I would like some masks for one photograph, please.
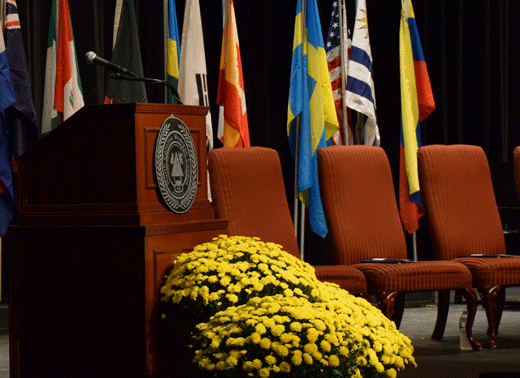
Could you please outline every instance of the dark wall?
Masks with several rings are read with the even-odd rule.
[[[516,127],[519,119],[519,54],[520,40],[519,19],[520,3],[504,0],[465,1],[461,0],[414,0],[414,7],[437,108],[422,126],[423,144],[440,143],[444,144],[463,143],[483,146],[492,163],[511,163],[513,147],[520,144],[520,128]],[[282,161],[288,196],[292,198],[294,169],[289,155],[286,134],[287,104],[296,0],[268,0],[256,1],[234,0],[242,58],[251,140],[252,145],[272,147],[278,151]],[[398,40],[401,1],[397,0],[367,0],[368,20],[374,64],[374,76],[378,123],[381,135],[381,145],[388,154],[397,187],[400,109]],[[91,50],[106,58],[110,58],[115,0],[69,0],[72,20],[86,104],[102,103],[104,95],[104,72],[102,68],[86,64],[84,54]],[[25,40],[38,116],[41,117],[46,43],[51,0],[17,0]],[[134,0],[136,4],[145,77],[164,78],[163,0]],[[217,90],[222,28],[221,0],[200,0],[206,52],[211,107],[216,135],[218,109],[214,106]],[[326,261],[329,256],[315,251],[326,248],[326,242],[309,235],[310,254],[309,260]],[[318,0],[324,35],[328,30],[332,0]],[[164,102],[164,87],[148,86],[149,102]],[[177,0],[178,22],[182,26],[184,1]],[[354,21],[354,0],[347,0],[350,24]]]

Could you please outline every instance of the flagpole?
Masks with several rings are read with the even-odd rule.
[[[417,248],[416,232],[414,231],[412,235],[413,241],[413,261],[418,261]]]
[[[298,211],[300,204],[298,186],[298,165],[300,126],[301,113],[296,121],[296,135],[295,158],[295,174],[294,197],[294,227],[296,236],[298,236],[298,222],[300,225],[300,237],[299,242],[300,260],[304,261],[304,244],[305,218],[305,207],[303,204],[300,215]],[[307,0],[301,0],[301,11],[302,15],[301,20],[302,52],[302,57],[303,59],[305,54],[306,28],[306,8]]]
[[[344,141],[345,145],[349,145],[350,133],[350,128],[348,124],[347,109],[345,98],[346,94],[346,82],[348,67],[348,55],[346,58],[344,52],[345,42],[344,33],[347,27],[347,23],[345,17],[345,0],[340,0],[339,12],[340,24],[340,61],[341,79],[341,83],[342,111],[342,126],[345,140]],[[347,66],[344,71],[346,61]]]
[[[364,138],[362,139],[363,134],[362,125],[363,118],[363,114],[359,112],[357,112],[356,131],[355,136],[356,144],[364,144]]]
[[[295,235],[297,238],[298,234],[298,223],[299,219],[298,217],[299,213],[298,184],[298,163],[299,137],[300,121],[300,117],[296,117],[296,132],[295,155],[295,164],[294,187],[294,207],[293,220]]]
[[[163,26],[164,24],[163,33],[164,55],[164,76],[165,80],[168,80],[168,51],[169,21],[169,7],[168,0],[163,0]],[[164,91],[165,99],[165,103],[168,103],[168,87],[165,86]]]

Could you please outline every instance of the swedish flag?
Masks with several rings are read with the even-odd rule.
[[[287,130],[291,152],[294,160],[297,149],[297,182],[300,199],[308,206],[310,226],[313,231],[324,238],[327,233],[327,228],[324,217],[319,190],[317,163],[317,149],[326,146],[326,141],[339,129],[330,81],[325,50],[316,0],[297,0],[296,14],[289,98]],[[306,11],[302,13],[302,1],[307,5]]]

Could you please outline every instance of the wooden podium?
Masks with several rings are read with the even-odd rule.
[[[158,318],[157,304],[163,276],[177,255],[226,231],[227,221],[217,219],[207,196],[205,117],[209,108],[194,106],[153,104],[86,105],[19,159],[19,215],[4,241],[4,247],[10,255],[11,277],[10,320],[10,377],[161,377],[165,375],[156,326]],[[172,114],[188,126],[194,142],[198,163],[198,186],[193,204],[188,211],[178,215],[167,209],[161,198],[154,175],[154,151],[156,139],[162,124]]]

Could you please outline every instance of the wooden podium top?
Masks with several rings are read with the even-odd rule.
[[[18,163],[19,211],[17,225],[159,225],[208,221],[215,221],[215,213],[207,197],[206,146],[206,132],[205,117],[208,111],[208,107],[164,104],[133,104],[86,105],[44,138],[20,158]],[[156,139],[162,124],[171,115],[183,121],[189,129],[194,142],[198,163],[198,186],[193,204],[186,213],[176,214],[169,210],[162,200],[155,176],[154,163],[154,152]]]

